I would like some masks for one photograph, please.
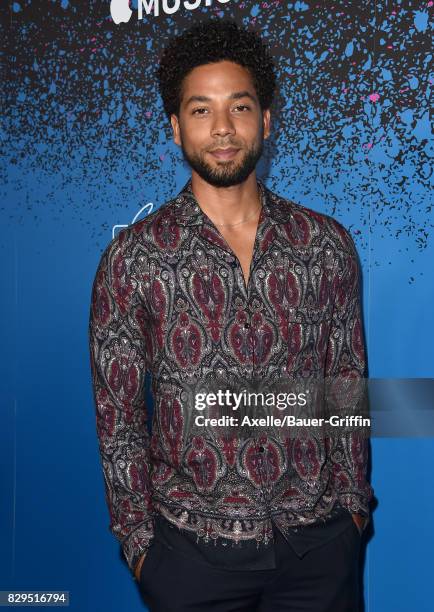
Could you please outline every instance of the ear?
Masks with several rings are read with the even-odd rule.
[[[270,128],[271,122],[270,109],[267,109],[263,111],[263,123],[264,139],[268,138],[270,134]]]
[[[179,146],[181,146],[180,130],[178,117],[174,114],[173,113],[170,117],[171,126],[172,126],[173,135],[173,139],[175,143]]]

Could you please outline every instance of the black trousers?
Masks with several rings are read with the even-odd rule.
[[[234,571],[216,568],[189,558],[177,550],[168,548],[162,541],[154,541],[142,565],[139,586],[145,602],[151,612],[351,612],[358,612],[359,593],[358,572],[361,536],[353,520],[338,536],[310,551],[302,558],[298,557],[280,533],[276,530],[276,554],[278,565],[277,569]]]

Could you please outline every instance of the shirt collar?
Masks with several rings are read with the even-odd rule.
[[[183,226],[200,225],[204,223],[206,216],[200,207],[192,189],[192,181],[190,177],[174,200],[175,214],[176,223]],[[287,223],[290,219],[290,202],[278,196],[266,187],[262,180],[257,178],[257,183],[262,203],[262,209],[264,217],[272,224]]]

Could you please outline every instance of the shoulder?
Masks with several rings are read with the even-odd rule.
[[[176,219],[176,199],[175,197],[160,205],[156,210],[139,220],[125,228],[120,232],[122,239],[126,246],[133,245],[137,243],[145,244],[148,242],[155,242],[155,238],[165,229],[173,231],[174,222]]]
[[[349,230],[339,221],[330,215],[315,210],[271,191],[267,189],[269,201],[273,216],[283,223],[286,235],[297,244],[307,246],[313,242],[318,243],[328,244],[337,250],[356,257],[356,250],[353,238]]]
[[[122,259],[132,260],[137,256],[143,257],[159,248],[167,240],[169,245],[174,236],[178,234],[180,229],[174,222],[177,213],[175,205],[176,198],[172,198],[162,204],[154,211],[143,218],[121,229],[105,248],[100,260],[110,261]]]

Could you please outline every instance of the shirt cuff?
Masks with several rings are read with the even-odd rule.
[[[368,519],[370,518],[369,499],[365,496],[360,494],[354,493],[339,494],[339,502],[341,506],[348,510],[351,514],[355,513],[363,516]]]
[[[154,536],[154,529],[153,520],[150,519],[143,523],[126,538],[122,541],[122,549],[133,577],[135,577],[135,571],[137,564],[142,556],[148,549],[150,546]]]

